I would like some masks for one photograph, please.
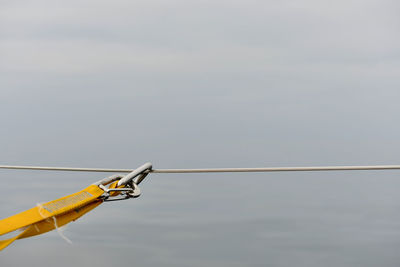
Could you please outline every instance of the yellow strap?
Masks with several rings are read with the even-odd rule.
[[[30,231],[25,231],[24,234],[19,236],[18,239],[21,239],[37,235],[39,235],[63,226],[71,222],[76,220],[85,214],[98,206],[103,202],[100,200],[96,200],[84,206],[70,211],[50,218],[43,220],[32,225]]]
[[[32,226],[29,226],[29,227],[16,236],[12,238],[5,240],[0,240],[0,251],[7,247],[8,246],[13,242],[23,235],[31,230]]]
[[[33,236],[42,234],[55,229],[55,228],[60,227],[72,221],[74,221],[104,202],[101,200],[96,200],[86,205],[81,207],[59,215],[54,217],[42,220],[36,223],[32,224],[19,234],[12,238],[5,240],[0,240],[0,251],[5,248],[18,239],[21,239]]]
[[[16,230],[25,227],[29,226],[36,223],[59,215],[84,206],[96,200],[105,192],[96,185],[90,185],[90,186],[78,192],[68,196],[63,197],[59,199],[51,201],[28,210],[2,220],[0,220],[0,235],[2,235]]]

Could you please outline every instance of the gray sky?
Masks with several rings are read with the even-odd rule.
[[[400,156],[400,127],[398,123],[400,86],[400,4],[396,1],[272,1],[14,1],[0,0],[0,162],[4,164],[133,168],[147,161],[153,162],[155,168],[239,167],[374,164],[398,164]],[[28,264],[59,267],[94,263],[98,266],[108,266],[112,263],[159,266],[399,266],[400,204],[398,171],[377,172],[261,174],[151,175],[142,185],[143,196],[136,200],[104,204],[67,228],[64,233],[73,241],[72,245],[65,243],[55,232],[17,242],[3,252],[0,259],[1,266],[20,266]],[[35,205],[74,192],[104,177],[100,174],[92,174],[1,171],[3,201],[0,210],[1,217],[6,217]]]

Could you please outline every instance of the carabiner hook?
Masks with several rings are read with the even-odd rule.
[[[141,174],[143,175],[137,179],[140,179],[137,184],[138,184],[144,179],[148,172],[149,170],[150,172],[152,168],[152,164],[148,162],[136,169],[130,173],[126,175],[126,176],[119,180],[118,185],[119,186],[128,184],[131,181],[137,176]]]

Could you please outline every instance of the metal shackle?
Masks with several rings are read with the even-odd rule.
[[[149,162],[134,170],[130,173],[125,176],[121,179],[119,180],[118,185],[119,186],[128,184],[133,179],[137,176],[141,174],[143,174],[147,171],[150,171],[152,168],[152,164]]]

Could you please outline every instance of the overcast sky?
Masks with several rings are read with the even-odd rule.
[[[398,122],[400,89],[400,3],[388,0],[340,1],[303,0],[227,1],[128,1],[124,0],[104,1],[18,1],[0,0],[0,164],[132,168],[151,160],[155,168],[238,167],[391,164],[400,164],[400,127]],[[56,266],[125,264],[145,266],[400,266],[400,188],[399,171],[375,172],[167,175],[153,174],[141,185],[143,196],[131,201],[106,203],[68,227],[64,232],[74,243],[69,245],[54,232],[17,242],[1,253],[0,266],[22,266],[27,265]],[[43,202],[75,192],[104,177],[100,174],[70,173],[54,173],[2,170],[0,176],[2,181],[0,215],[6,217]]]

